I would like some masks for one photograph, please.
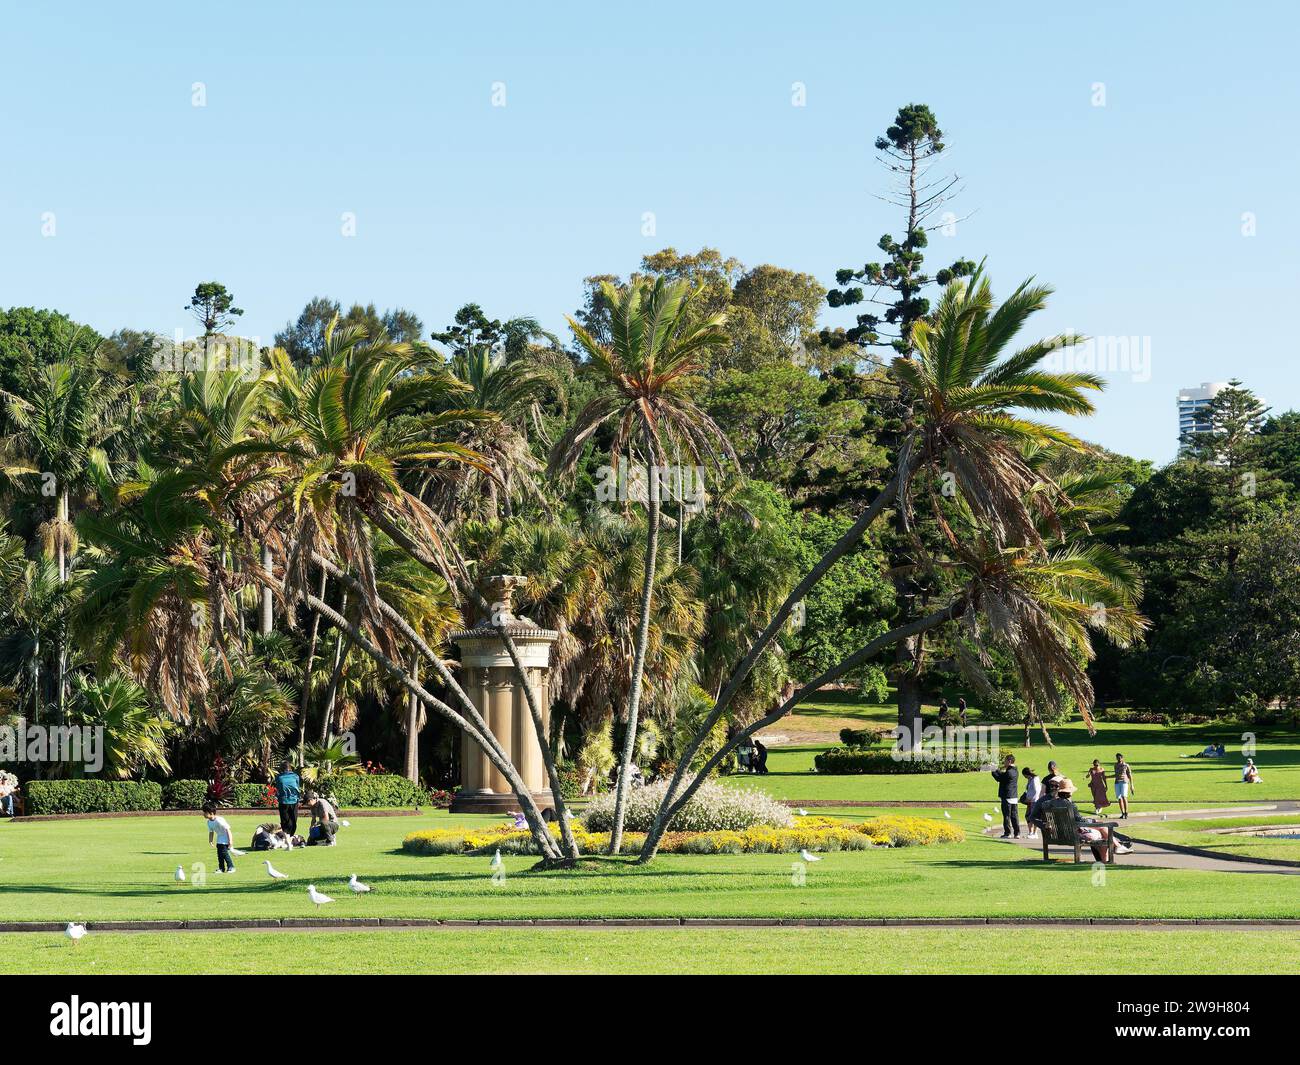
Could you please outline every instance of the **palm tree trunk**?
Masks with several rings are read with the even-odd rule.
[[[655,463],[650,472],[648,489],[646,542],[642,597],[623,741],[616,790],[614,814],[609,849],[611,855],[618,853],[621,846],[630,778],[630,769],[637,733],[642,685],[649,633],[649,626],[656,567],[661,504],[657,450],[647,428],[647,447],[651,463]]]
[[[881,635],[796,691],[772,712],[742,729],[708,760],[677,799],[672,801],[670,792],[665,794],[638,859],[638,865],[653,860],[663,834],[672,820],[713,770],[748,737],[775,723],[823,686],[860,667],[886,647],[957,618],[967,609],[968,604],[963,596],[942,609]]]
[[[910,446],[906,446],[900,454],[899,467],[893,479],[884,486],[873,501],[789,594],[729,677],[710,712],[682,754],[665,795],[665,804],[671,803],[695,755],[722,716],[763,653],[782,630],[795,606],[804,599],[832,567],[858,543],[869,528],[896,498],[901,484],[911,473],[913,459]]]
[[[68,578],[67,551],[65,533],[69,510],[67,489],[63,488],[60,492],[57,504],[56,535],[59,581],[61,586],[66,584]],[[64,723],[66,693],[66,664],[67,660],[66,633],[60,628],[57,650],[57,718],[59,725]]]
[[[269,635],[273,629],[274,619],[273,592],[270,586],[264,582],[261,597],[259,627],[259,632],[263,635]],[[272,577],[272,556],[270,546],[264,543],[261,552],[261,566],[264,573],[267,577]]]
[[[418,783],[419,777],[418,737],[419,729],[419,698],[411,691],[407,698],[405,769],[405,775],[412,783]],[[413,657],[410,673],[413,681],[419,682],[420,659],[417,652]]]
[[[336,698],[347,656],[342,634],[336,646],[335,660],[328,685],[322,713],[320,740],[322,746],[326,743],[331,732]]]
[[[299,763],[301,764],[305,741],[305,735],[311,691],[311,684],[320,624],[320,614],[313,612],[311,621],[307,652],[304,665],[298,724],[298,745]],[[328,575],[322,570],[317,596],[324,601],[327,585]]]

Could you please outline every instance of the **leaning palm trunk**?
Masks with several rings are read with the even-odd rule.
[[[911,475],[913,464],[912,450],[909,443],[900,455],[899,469],[894,478],[883,487],[872,502],[790,593],[731,674],[717,698],[714,706],[684,750],[665,794],[661,811],[671,806],[693,759],[701,746],[723,715],[763,653],[777,637],[794,609],[835,564],[860,541],[868,529],[897,497],[902,481]],[[655,824],[661,836],[665,826],[656,818]]]
[[[320,743],[325,746],[331,731],[337,695],[349,650],[341,636],[335,646],[334,660],[322,710],[322,717]],[[345,589],[341,598],[341,612],[347,612],[348,595]]]
[[[505,627],[496,623],[495,628],[510,657],[532,718],[551,789],[555,809],[566,851],[570,858],[577,859],[579,852],[571,831],[554,756],[546,731],[546,726],[532,686],[528,680],[517,646]],[[444,578],[448,577],[447,568],[386,515],[381,512],[368,515],[383,532],[420,564]],[[494,612],[476,587],[462,563],[456,559],[457,572],[453,577],[456,588],[478,608],[484,617],[492,618]],[[474,705],[438,657],[428,650],[425,658],[430,658],[443,681],[467,710]],[[390,616],[381,603],[380,610]]]
[[[941,609],[877,637],[827,671],[797,690],[769,714],[742,729],[710,758],[676,799],[667,791],[657,812],[638,859],[639,864],[653,860],[660,841],[669,824],[714,769],[747,738],[778,721],[825,685],[863,665],[885,648],[961,616],[969,606],[964,596]]]
[[[649,440],[649,451],[656,464],[648,476],[647,529],[642,597],[622,748],[616,785],[615,805],[609,847],[609,854],[617,854],[621,848],[628,790],[630,783],[630,768],[637,735],[640,703],[649,632],[649,626],[656,567],[661,504],[657,460],[653,440]]]
[[[57,504],[57,516],[55,533],[57,540],[57,560],[60,585],[66,584],[68,577],[67,548],[67,530],[69,514],[68,492],[65,488],[60,491]],[[61,629],[58,640],[57,657],[57,718],[59,724],[63,724],[65,712],[67,656],[66,632]]]

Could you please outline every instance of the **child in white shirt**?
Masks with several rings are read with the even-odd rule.
[[[232,838],[230,825],[225,818],[218,815],[216,805],[209,803],[203,807],[202,811],[206,819],[209,832],[209,845],[215,843],[220,873],[232,873],[236,871],[231,856],[231,848]]]

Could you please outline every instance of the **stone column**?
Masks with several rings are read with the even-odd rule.
[[[486,700],[484,704],[488,711],[484,716],[503,750],[509,754],[518,768],[513,749],[513,705],[514,685],[505,668],[495,667],[489,671],[491,675],[486,693]],[[490,768],[490,790],[497,795],[513,795],[512,790],[504,773],[494,765]]]

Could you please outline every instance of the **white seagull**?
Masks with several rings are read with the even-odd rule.
[[[806,812],[803,808],[799,808],[796,812],[798,816],[803,817],[808,816]]]
[[[503,864],[499,848],[495,852],[492,860],[489,867],[494,870],[502,868]]]
[[[345,819],[339,821],[339,825],[343,827],[350,827],[350,821]]]
[[[987,812],[983,814],[983,819],[987,822],[993,822],[993,817]]]
[[[268,875],[273,879],[287,879],[287,875],[275,869],[269,860],[264,860],[263,864],[265,865]]]
[[[951,817],[950,813],[946,810],[944,810],[944,815],[946,819],[951,819]]]
[[[354,893],[361,894],[370,892],[371,888],[358,880],[355,873],[350,875],[349,886]]]
[[[178,864],[174,876],[174,880],[178,883],[182,883],[186,882],[186,875],[182,865]]]
[[[333,903],[333,899],[317,891],[315,885],[308,885],[308,894],[310,901],[314,903],[318,909],[324,904]]]
[[[69,923],[65,929],[65,936],[74,942],[74,944],[86,935],[87,931],[84,925],[73,923]]]
[[[812,854],[805,848],[800,850],[799,854],[802,860],[810,863],[820,861],[821,858]]]

